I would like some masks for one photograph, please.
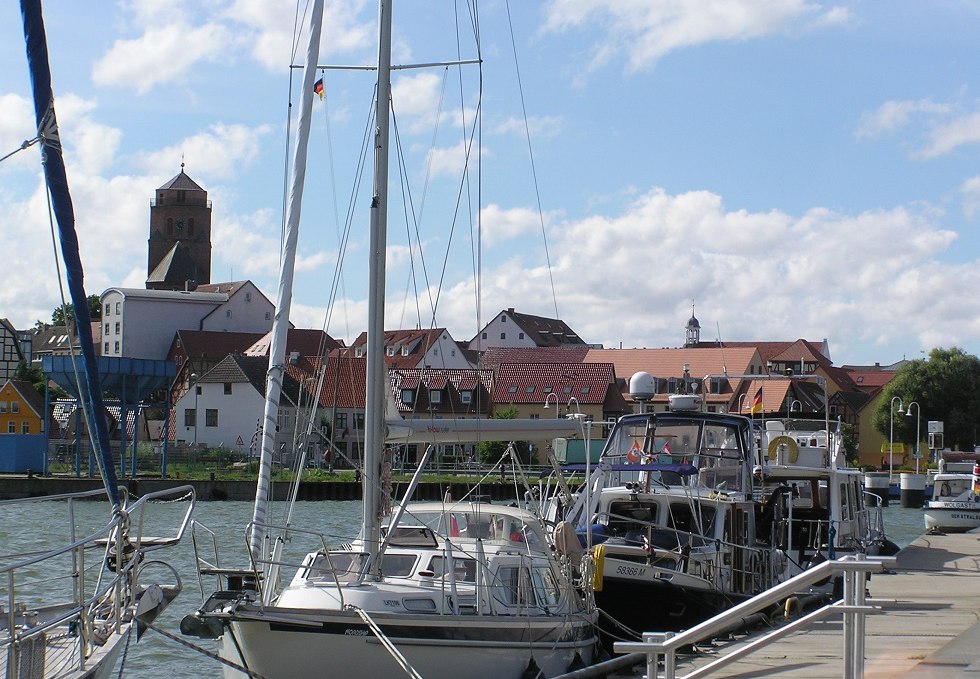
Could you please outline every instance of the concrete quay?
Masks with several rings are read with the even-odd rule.
[[[873,605],[881,606],[882,612],[866,616],[865,679],[980,679],[980,534],[922,535],[899,553],[896,571],[873,575],[868,586]],[[844,637],[840,615],[835,615],[815,624],[807,630],[791,634],[715,672],[709,676],[743,679],[774,676],[815,679],[845,676],[843,659]],[[699,656],[677,656],[676,675],[681,677],[717,658],[728,648],[752,641],[756,634],[707,648],[699,646]]]

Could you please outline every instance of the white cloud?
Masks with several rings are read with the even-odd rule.
[[[223,178],[232,178],[259,155],[261,138],[273,130],[270,125],[250,127],[244,125],[219,123],[211,126],[208,131],[196,134],[172,146],[142,155],[136,159],[137,163],[148,170],[166,174],[180,162],[184,162],[197,173]]]
[[[893,132],[908,125],[912,118],[917,114],[938,115],[948,113],[950,109],[948,105],[934,102],[927,98],[918,100],[893,100],[885,102],[877,110],[863,115],[855,133],[858,138],[874,138],[884,134]]]
[[[488,205],[481,210],[481,220],[484,245],[493,246],[505,241],[527,235],[540,234],[541,230],[541,219],[537,211],[527,208],[520,208],[504,209],[497,205]],[[548,224],[554,215],[547,215],[545,219]]]
[[[211,22],[201,26],[191,26],[178,21],[168,23],[150,27],[138,38],[116,40],[106,54],[94,64],[92,76],[96,85],[130,88],[142,95],[147,93],[156,85],[183,81],[198,61],[221,61],[228,53],[232,35],[225,26]]]
[[[948,154],[960,146],[980,143],[980,112],[974,112],[936,126],[930,131],[928,145],[919,151],[918,157],[928,159]]]
[[[496,124],[492,131],[499,134],[512,134],[524,137],[529,133],[532,139],[550,138],[560,135],[564,121],[561,116],[529,116],[526,122],[523,118],[512,117]]]
[[[972,221],[980,212],[980,176],[974,176],[965,181],[960,188],[960,192],[963,197],[963,211],[965,216]]]
[[[580,28],[601,32],[603,39],[592,46],[594,68],[602,66],[614,58],[625,57],[630,71],[652,67],[661,57],[675,50],[716,41],[742,41],[783,31],[796,22],[819,17],[819,7],[801,0],[679,0],[667,3],[648,0],[596,0],[589,2],[574,0],[554,0],[546,8],[545,31],[564,31]],[[841,18],[840,8],[833,8],[826,19]]]

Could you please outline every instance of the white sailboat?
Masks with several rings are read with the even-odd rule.
[[[391,518],[382,521],[382,479],[389,462],[383,453],[386,442],[411,436],[410,425],[388,433],[385,418],[389,392],[383,342],[391,29],[391,0],[380,3],[375,146],[375,180],[370,223],[369,305],[362,529],[357,539],[333,549],[325,543],[304,555],[293,577],[281,590],[276,585],[280,569],[287,567],[282,540],[272,538],[265,519],[272,442],[264,441],[254,520],[250,527],[251,569],[230,571],[208,566],[201,573],[226,577],[229,585],[213,594],[195,614],[185,617],[180,629],[187,635],[217,639],[229,676],[244,672],[265,677],[350,676],[352,668],[364,675],[439,678],[552,676],[592,663],[596,615],[571,581],[572,565],[553,551],[541,519],[530,511],[469,501],[411,504],[403,502]],[[288,226],[270,364],[265,432],[273,432],[289,304],[289,285],[301,193],[302,172],[323,2],[317,0],[312,13],[294,175],[287,216]],[[314,532],[290,529],[289,536]]]
[[[0,562],[0,675],[23,679],[102,678],[114,675],[134,631],[137,638],[181,590],[180,579],[173,567],[147,555],[179,543],[189,523],[196,496],[190,485],[146,495],[134,501],[117,484],[90,322],[72,206],[56,117],[45,33],[40,0],[21,0],[21,5],[38,135],[19,150],[39,144],[50,203],[57,225],[68,289],[75,315],[80,353],[71,357],[77,368],[77,391],[104,484],[101,490],[0,502],[0,519],[7,530]],[[80,503],[89,508],[100,499],[106,499],[107,519],[84,523],[95,528],[83,532]],[[64,521],[49,520],[43,527],[36,524],[37,516],[54,516],[60,507]],[[160,567],[167,584],[147,583]]]

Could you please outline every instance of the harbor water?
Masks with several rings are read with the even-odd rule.
[[[164,677],[171,679],[191,679],[221,676],[221,664],[150,629],[137,644],[134,637],[127,650],[123,670],[123,676]],[[196,508],[195,519],[216,533],[221,566],[242,567],[247,564],[244,527],[252,519],[252,504],[247,502],[201,502]],[[176,568],[183,582],[184,591],[153,624],[179,636],[179,621],[185,614],[193,612],[214,587],[214,580],[205,581],[202,589],[197,580],[192,541],[189,536],[177,548],[157,554]],[[334,543],[354,538],[360,523],[361,505],[359,501],[298,502],[292,524],[295,528],[322,532]],[[52,509],[52,517],[32,515],[7,515],[0,527],[0,538],[7,543],[7,551],[39,549],[46,540],[56,545],[65,537],[61,529],[65,513]],[[922,510],[904,508],[895,503],[883,510],[888,537],[902,548],[924,532]],[[83,504],[76,509],[76,525],[93,528],[107,520],[105,504],[93,502]],[[271,523],[282,522],[285,503],[274,503],[267,520]],[[186,639],[213,652],[216,643],[198,639]],[[46,591],[50,584],[39,579],[39,591]]]

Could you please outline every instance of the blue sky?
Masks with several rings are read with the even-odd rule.
[[[469,220],[456,214],[463,127],[474,119],[476,68],[466,66],[463,77],[437,69],[396,73],[393,98],[428,278],[427,290],[420,260],[409,256],[400,189],[391,198],[387,328],[428,326],[444,259],[447,263],[435,319],[458,339],[468,339],[501,308],[565,319],[585,340],[611,347],[678,346],[693,302],[706,340],[828,340],[835,363],[890,363],[942,345],[980,353],[980,245],[976,232],[980,209],[980,47],[976,40],[980,3],[963,0],[823,3],[800,0],[576,1],[525,2],[494,0],[479,5],[483,65],[481,311],[476,314]],[[78,2],[50,0],[44,6],[58,110],[90,293],[112,286],[143,287],[152,191],[177,173],[182,159],[214,203],[213,281],[249,278],[274,300],[281,218],[288,100],[298,103],[300,72],[288,70],[296,6],[264,0]],[[322,327],[373,85],[370,73],[326,73],[327,100],[316,100],[293,317],[300,327]],[[20,328],[48,318],[58,299],[36,148],[0,163],[0,248],[5,254],[0,313]],[[34,135],[23,36],[16,2],[0,5],[0,156]],[[395,0],[395,64],[450,60],[456,53],[453,2]],[[371,64],[375,59],[375,3],[328,0],[320,64]],[[342,281],[327,330],[348,342],[365,328],[367,202],[359,196]],[[461,6],[461,54],[475,54]],[[476,213],[476,190],[471,183],[460,213]]]

